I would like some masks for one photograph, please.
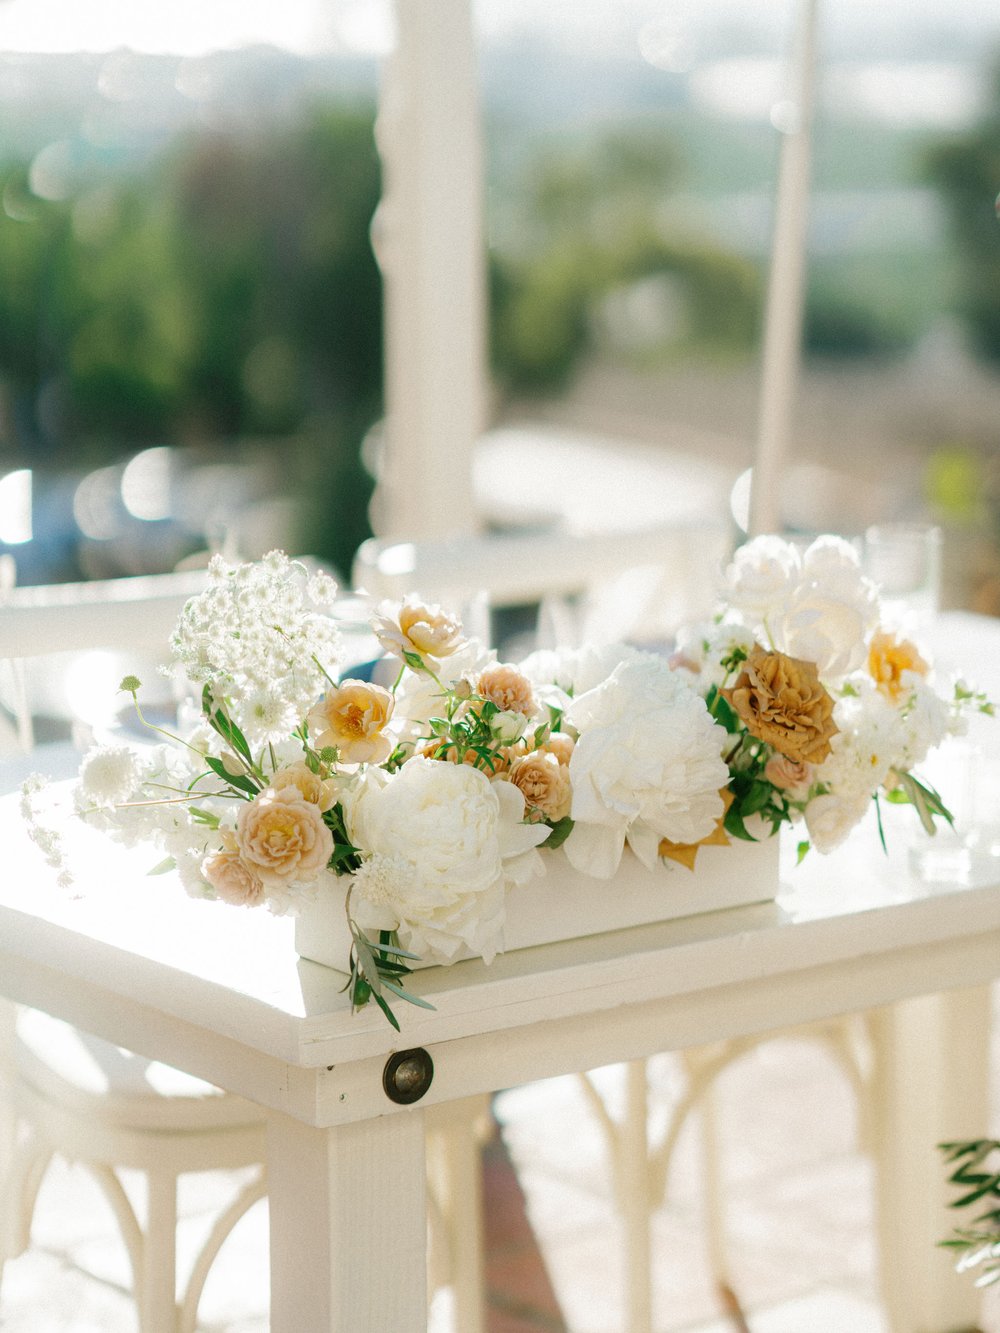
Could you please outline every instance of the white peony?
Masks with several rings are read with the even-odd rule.
[[[579,696],[601,684],[621,662],[644,656],[640,650],[621,642],[601,645],[587,644],[575,649],[538,650],[527,657],[520,665],[521,670],[539,692],[539,697],[545,697],[542,687],[551,686],[562,692],[563,700],[572,695]]]
[[[345,797],[345,812],[350,840],[366,854],[366,866],[353,880],[352,911],[362,929],[397,929],[403,947],[430,961],[448,962],[464,947],[490,961],[496,952],[504,923],[505,882],[525,874],[524,858],[550,834],[547,826],[524,824],[524,801],[519,791],[509,783],[492,782],[477,768],[418,758],[408,761],[394,775],[372,768]]]
[[[711,833],[724,810],[720,791],[730,779],[721,754],[727,737],[680,673],[673,671],[663,659],[649,654],[638,654],[618,666],[606,681],[572,703],[567,719],[581,732],[570,761],[575,826],[564,847],[574,868],[599,878],[610,878],[616,872],[626,839],[640,860],[651,868],[656,864],[660,839],[694,844]]]

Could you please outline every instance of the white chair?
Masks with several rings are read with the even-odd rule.
[[[266,1190],[264,1165],[265,1121],[261,1108],[165,1066],[120,1049],[38,1011],[7,1008],[5,1025],[6,1051],[0,1069],[5,1100],[0,1219],[0,1267],[27,1248],[38,1190],[53,1155],[83,1164],[104,1193],[124,1241],[130,1262],[139,1326],[144,1333],[194,1333],[200,1295],[214,1257],[234,1225]],[[0,658],[8,662],[14,721],[6,731],[22,751],[31,751],[33,732],[27,662],[50,654],[118,645],[137,655],[163,657],[170,631],[185,600],[203,586],[204,574],[192,573],[53,587],[12,589],[8,584],[0,611]],[[178,1297],[175,1248],[178,1177],[188,1172],[256,1167],[214,1222]],[[34,766],[65,777],[73,760],[71,746],[54,746],[32,755]],[[141,1221],[117,1174],[124,1169],[145,1174],[146,1214]]]

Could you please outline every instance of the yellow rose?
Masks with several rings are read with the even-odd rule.
[[[387,758],[392,749],[392,740],[384,734],[384,729],[392,714],[394,701],[391,692],[381,687],[364,681],[346,680],[341,685],[330,690],[309,713],[307,719],[312,742],[317,750],[332,746],[338,749],[340,759],[346,763],[378,763]]]
[[[314,881],[326,865],[333,851],[333,839],[317,805],[304,799],[297,786],[289,786],[282,789],[267,788],[252,801],[242,805],[237,817],[236,840],[239,855],[261,879],[265,887],[271,882],[277,886]]]
[[[911,672],[922,677],[927,675],[929,667],[914,644],[908,640],[898,639],[893,634],[880,631],[873,636],[870,646],[868,662],[869,672],[881,693],[893,703],[897,702],[904,689],[902,678],[904,672]]]
[[[771,745],[781,754],[794,761],[819,764],[831,753],[830,739],[839,731],[832,717],[834,705],[831,697],[819,680],[815,665],[777,652],[769,652],[755,643],[735,685],[722,693],[753,736]]]

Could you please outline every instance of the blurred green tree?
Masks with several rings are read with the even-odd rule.
[[[959,307],[969,327],[976,351],[989,360],[1000,361],[1000,226],[997,215],[1000,186],[1000,58],[995,59],[990,76],[988,106],[974,128],[938,142],[927,154],[926,170],[930,180],[940,189],[948,208],[961,274]]]

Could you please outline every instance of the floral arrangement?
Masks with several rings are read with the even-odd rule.
[[[259,563],[232,567],[214,559],[208,588],[186,605],[172,640],[174,671],[199,697],[177,729],[149,748],[99,745],[84,757],[75,792],[83,817],[125,842],[157,841],[190,893],[287,914],[331,890],[344,895],[352,942],[348,984],[355,1007],[374,1000],[394,1025],[393,998],[426,1004],[403,987],[413,960],[448,962],[465,951],[491,961],[501,939],[507,886],[544,876],[546,856],[559,847],[578,872],[609,880],[627,848],[648,868],[669,860],[693,868],[701,846],[773,834],[786,822],[804,830],[799,852],[836,847],[875,799],[911,802],[930,833],[936,816],[950,818],[939,796],[912,774],[931,746],[960,727],[965,710],[990,705],[959,681],[947,696],[937,693],[922,652],[881,625],[876,590],[862,575],[852,548],[837,538],[820,538],[804,552],[777,538],[760,538],[739,550],[727,571],[714,619],[683,631],[672,659],[623,645],[536,652],[517,665],[501,662],[448,612],[413,598],[376,608],[371,625],[393,668],[381,684],[343,674],[343,639],[329,611],[337,590],[331,579],[274,552]],[[136,677],[121,682],[142,716]]]

